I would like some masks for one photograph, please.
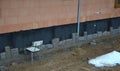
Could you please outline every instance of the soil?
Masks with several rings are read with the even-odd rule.
[[[60,50],[60,49],[56,51],[53,51],[55,54],[51,56],[45,58],[39,61],[34,62],[34,64],[28,63],[21,64],[17,65],[18,64],[11,66],[10,65],[9,71],[120,71],[120,65],[114,67],[110,67],[98,68],[94,67],[94,66],[87,63],[89,59],[94,58],[103,54],[108,53],[114,50],[119,51],[120,51],[120,35],[116,35],[118,36],[103,37],[105,38],[96,39],[97,45],[91,45],[88,43],[83,44],[81,47],[73,47],[75,48],[68,50],[70,51],[65,51],[64,49]]]

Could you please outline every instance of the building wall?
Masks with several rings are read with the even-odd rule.
[[[62,25],[73,23],[76,23],[77,21],[77,8],[78,4],[77,0],[0,0],[0,34],[10,32],[20,31],[25,30],[36,29],[46,27]],[[117,17],[120,16],[120,9],[118,8],[114,8],[114,6],[115,0],[82,0],[81,11],[81,21],[84,22],[94,20],[109,18]]]

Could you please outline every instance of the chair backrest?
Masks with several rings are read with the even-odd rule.
[[[43,44],[43,40],[39,40],[41,41],[36,41],[32,42],[32,46],[36,47],[42,45]]]

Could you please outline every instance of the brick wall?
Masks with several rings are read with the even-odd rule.
[[[0,0],[0,6],[2,19],[1,17],[0,21],[0,31],[1,35],[2,33],[18,31],[22,30],[26,30],[39,28],[52,26],[68,24],[72,23],[76,23],[77,21],[77,0]],[[81,14],[81,21],[83,22],[92,20],[96,20],[100,19],[116,17],[120,16],[120,9],[118,8],[114,8],[114,1],[116,0],[108,0],[110,1],[104,0],[84,0],[82,1]]]

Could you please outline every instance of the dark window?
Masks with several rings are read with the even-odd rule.
[[[120,4],[120,0],[118,0],[118,4]]]
[[[120,0],[115,0],[115,8],[120,8]]]

